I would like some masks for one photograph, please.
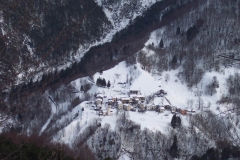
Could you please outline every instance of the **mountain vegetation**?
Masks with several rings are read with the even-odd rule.
[[[143,160],[150,159],[166,159],[213,160],[235,158],[240,158],[239,118],[240,86],[239,63],[233,60],[239,60],[240,40],[239,36],[240,0],[169,0],[155,1],[146,9],[143,1],[134,0],[130,2],[123,0],[118,1],[102,0],[79,0],[29,1],[4,0],[0,2],[0,92],[0,119],[2,136],[0,134],[0,158],[7,159],[117,159],[124,155],[129,155],[133,159]],[[190,114],[188,118],[189,126],[184,126],[184,122],[178,114],[173,115],[166,134],[157,130],[143,129],[140,125],[129,118],[129,112],[116,112],[116,120],[114,129],[110,124],[101,125],[101,118],[93,119],[85,124],[73,120],[81,117],[84,113],[84,107],[77,111],[76,106],[94,97],[91,91],[98,87],[110,90],[117,83],[103,77],[95,79],[91,76],[97,72],[103,75],[105,70],[111,68],[125,59],[127,67],[131,68],[123,83],[130,86],[138,75],[137,64],[146,72],[154,76],[162,75],[166,71],[175,70],[179,81],[198,97],[194,107],[193,100],[188,100],[186,106],[190,107],[185,112],[193,112],[193,107],[200,111],[195,114]],[[203,110],[210,107],[211,103],[205,104],[201,96],[205,95],[211,98],[221,93],[221,98],[217,101],[217,105],[226,107],[226,113],[210,110]],[[210,76],[210,80],[206,83],[202,83],[202,78],[208,73],[215,72],[229,75],[227,79],[220,79],[216,76]],[[65,138],[69,138],[69,146],[60,145],[57,142]],[[231,67],[236,70],[234,74],[225,73],[225,69]],[[147,95],[146,101],[151,102],[155,95]],[[127,23],[125,27],[117,31],[118,24]],[[171,77],[166,73],[165,78],[166,85]],[[106,40],[110,33],[114,33],[111,40]],[[115,77],[120,78],[120,73],[116,73]],[[220,85],[223,80],[226,86]],[[223,92],[222,88],[226,88],[227,92]],[[123,95],[123,90],[117,90]],[[87,106],[94,107],[94,103]],[[68,116],[76,112],[75,116]],[[34,135],[40,139],[33,139]],[[58,144],[52,144],[47,142],[55,142]],[[146,81],[145,86],[151,83]],[[222,113],[227,116],[221,117]],[[134,17],[137,12],[139,16]],[[70,141],[71,137],[75,141]]]
[[[53,159],[74,160],[74,159],[81,160],[95,160],[94,156],[93,155],[90,150],[86,147],[81,151],[85,153],[85,155],[79,155],[75,154],[70,150],[68,146],[49,144],[51,143],[46,144],[45,138],[41,137],[36,137],[34,136],[28,137],[17,135],[11,132],[9,133],[5,133],[0,135],[1,142],[0,149],[1,153],[0,158],[3,159],[24,159],[28,160],[37,159]]]

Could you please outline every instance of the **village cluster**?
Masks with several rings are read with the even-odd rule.
[[[96,113],[100,116],[109,116],[113,115],[111,108],[112,109],[116,109],[119,111],[130,111],[135,112],[137,111],[143,113],[146,111],[155,111],[159,113],[164,113],[165,111],[170,111],[170,113],[174,114],[177,112],[183,115],[185,115],[188,113],[195,113],[195,111],[189,110],[183,110],[174,106],[168,105],[164,105],[151,103],[147,104],[145,96],[141,94],[141,90],[139,89],[129,89],[129,90],[126,94],[116,95],[112,97],[108,97],[102,93],[99,93],[95,94],[95,102],[88,102],[86,103],[87,107],[91,107],[91,109],[96,111]],[[163,90],[159,90],[155,95],[155,96],[160,97],[164,97],[167,93]],[[165,116],[169,116],[168,115],[169,112],[165,112]]]

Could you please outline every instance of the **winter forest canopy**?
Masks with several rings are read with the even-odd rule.
[[[124,0],[68,0],[20,1],[4,0],[0,5],[0,118],[1,126],[0,145],[1,159],[9,159],[18,157],[22,159],[47,159],[116,160],[132,159],[143,160],[171,159],[194,160],[226,160],[240,158],[239,106],[240,98],[239,46],[240,40],[239,20],[240,16],[240,0],[134,0],[130,1]]]

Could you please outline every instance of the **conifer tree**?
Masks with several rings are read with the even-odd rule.
[[[174,55],[171,62],[172,64],[172,66],[174,69],[177,64],[177,55]]]
[[[164,44],[162,38],[159,45],[160,48],[164,48]]]
[[[96,82],[97,86],[100,86],[101,85],[101,81],[100,77],[99,77]]]
[[[177,127],[180,127],[181,125],[181,119],[178,115],[177,117]]]
[[[106,81],[103,77],[102,84],[102,86],[106,87],[104,86],[108,85],[106,83]]]
[[[174,128],[176,128],[177,124],[177,118],[176,114],[174,114],[171,121],[171,126]]]
[[[113,58],[113,53],[111,51],[110,55],[110,59],[112,62]]]
[[[177,28],[176,35],[179,35],[180,33],[180,27],[178,26]]]
[[[174,128],[181,126],[181,120],[179,116],[176,116],[176,114],[174,114],[171,121],[171,126]]]
[[[81,85],[81,91],[84,91],[83,85]]]
[[[231,149],[227,147],[224,147],[221,154],[221,158],[222,160],[226,160],[229,159],[229,158],[231,154]]]
[[[177,136],[175,135],[174,137],[172,146],[170,148],[170,154],[173,158],[177,158],[179,153],[178,152],[177,140]]]
[[[107,87],[109,88],[111,85],[109,80],[108,79]]]

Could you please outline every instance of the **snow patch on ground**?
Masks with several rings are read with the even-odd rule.
[[[127,153],[122,155],[117,159],[120,160],[131,160],[130,155],[128,155]]]
[[[119,19],[115,20],[114,15],[114,13],[108,8],[103,7],[102,4],[102,0],[95,0],[96,3],[103,8],[103,10],[106,16],[111,23],[113,27],[114,28],[110,30],[103,39],[87,46],[80,46],[77,52],[79,53],[75,56],[75,60],[76,59],[79,61],[91,47],[106,43],[106,42],[110,42],[115,34],[123,29],[129,24],[130,20],[130,19],[132,20],[139,16],[152,5],[158,1],[161,1],[159,0],[142,0],[140,1],[141,7],[137,13],[134,12],[132,16],[131,14],[131,18],[128,17],[124,17],[121,19]],[[117,15],[119,15],[121,10],[124,6],[125,3],[130,3],[127,1],[121,1],[121,6],[118,5],[118,11]],[[65,67],[70,65],[71,64],[69,61],[69,63],[63,66],[62,68],[66,68]]]
[[[110,69],[105,71],[101,74],[97,73],[92,76],[95,83],[99,77],[111,82],[111,87],[107,88],[99,87],[94,84],[88,93],[92,95],[99,93],[104,94],[103,103],[103,112],[107,112],[107,106],[105,103],[110,98],[117,96],[127,97],[130,88],[140,89],[142,94],[146,97],[152,95],[153,99],[149,101],[149,105],[153,103],[160,106],[169,105],[185,110],[194,110],[199,113],[205,110],[210,110],[217,114],[227,109],[226,107],[217,105],[217,101],[221,98],[221,94],[225,94],[228,92],[226,88],[226,78],[230,75],[240,71],[233,68],[222,68],[220,72],[212,71],[206,72],[198,85],[190,88],[183,82],[179,79],[178,74],[181,70],[181,68],[174,70],[165,71],[160,75],[152,74],[142,69],[140,64],[136,64],[132,66],[127,66],[126,62],[124,61]],[[76,113],[79,112],[79,116],[72,120],[72,122],[59,132],[55,139],[57,141],[63,142],[71,145],[78,134],[79,135],[88,126],[93,119],[99,119],[102,127],[107,123],[111,125],[111,129],[115,130],[117,117],[117,109],[111,109],[113,116],[99,116],[92,106],[93,106],[96,98],[92,97],[91,104],[84,102],[77,106],[70,112],[68,114],[70,118],[73,118]],[[147,128],[153,131],[159,131],[166,135],[171,129],[170,125],[173,114],[169,111],[165,111],[164,113],[160,113],[153,111],[147,111],[143,113],[128,111],[129,119],[141,125],[141,129]],[[220,86],[217,90],[217,93],[212,96],[205,94],[205,86],[211,82],[214,76],[216,76]],[[181,118],[183,126],[188,127],[189,125],[189,115],[182,115],[178,113]],[[86,82],[89,78],[85,77],[71,82],[79,89],[84,78]],[[165,97],[159,97],[155,96],[153,94],[162,89],[167,93]],[[201,96],[199,97],[203,100],[204,104],[202,108],[198,108],[198,102],[199,96],[196,95],[201,91]],[[189,101],[193,101],[190,105]],[[132,81],[129,80],[131,76]],[[84,108],[83,112],[80,110]],[[91,79],[90,83],[93,83]],[[63,118],[62,122],[64,122]]]
[[[51,105],[52,111],[50,116],[46,123],[44,124],[39,134],[40,135],[41,135],[50,123],[53,116],[56,112],[56,108],[55,104],[51,103]]]
[[[168,111],[163,114],[164,113],[158,113],[154,111],[146,111],[145,113],[133,112],[129,112],[130,117],[129,115],[130,120],[131,120],[141,125],[141,129],[147,128],[155,132],[156,130],[161,131],[163,134],[167,134],[170,128],[170,123],[173,115]],[[167,115],[169,116],[166,116]]]
[[[145,44],[145,46],[152,45],[152,44],[156,44],[156,45],[160,43],[161,38],[163,37],[163,33],[165,32],[166,28],[164,27],[161,28],[156,30],[152,32],[151,33],[149,37],[149,39]]]
[[[64,143],[69,145],[70,147],[74,142],[74,140],[78,137],[80,133],[82,133],[89,124],[95,119],[99,119],[100,123],[101,121],[101,126],[103,126],[107,123],[110,124],[112,129],[115,130],[116,120],[116,116],[99,116],[97,110],[96,112],[92,106],[94,104],[88,104],[88,101],[85,101],[77,106],[70,112],[68,114],[69,118],[72,119],[72,122],[65,127],[64,129],[60,130],[54,138],[53,141],[56,141]],[[103,112],[107,112],[106,106],[103,106]],[[111,112],[112,110],[113,115],[115,115],[115,110],[112,109]],[[82,108],[84,108],[84,111],[82,111]],[[78,116],[75,115],[78,113]]]

